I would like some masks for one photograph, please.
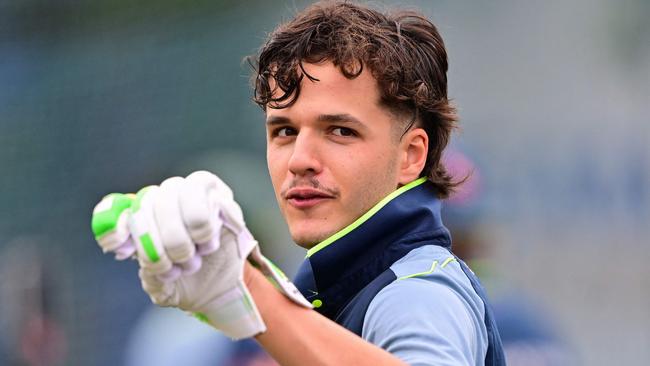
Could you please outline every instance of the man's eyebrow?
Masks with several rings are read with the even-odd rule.
[[[282,116],[271,116],[266,119],[266,124],[269,125],[273,125],[290,124],[291,120],[289,118]]]
[[[351,123],[355,124],[364,125],[360,120],[353,116],[345,113],[339,114],[322,114],[317,117],[317,122],[336,123]],[[287,117],[281,116],[271,116],[266,119],[266,125],[277,125],[292,124],[291,120]]]
[[[364,124],[359,120],[352,115],[343,113],[344,114],[323,114],[319,115],[317,119],[319,122],[338,123],[342,123],[346,122],[351,123],[358,124],[363,126]]]

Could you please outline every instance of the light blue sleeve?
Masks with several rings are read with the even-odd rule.
[[[484,305],[473,289],[457,263],[452,263],[446,268],[412,278],[398,279],[381,290],[371,302],[365,316],[362,331],[362,338],[386,350],[410,365],[483,365],[487,348],[487,333],[483,322],[484,316]],[[408,267],[417,268],[418,264],[409,263]],[[426,260],[420,267],[426,263],[429,268],[432,262]]]

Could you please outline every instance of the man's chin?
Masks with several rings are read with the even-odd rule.
[[[309,233],[305,232],[306,233],[298,233],[292,234],[292,238],[295,243],[302,248],[309,249],[326,239],[334,233],[327,232],[322,232],[318,233],[310,232]]]

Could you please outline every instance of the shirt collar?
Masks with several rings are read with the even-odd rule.
[[[452,245],[449,233],[442,223],[440,215],[441,202],[437,197],[435,187],[423,177],[402,187],[389,195],[354,222],[309,250],[306,258],[299,270],[294,282],[306,298],[314,304],[318,311],[332,319],[353,296],[396,261],[413,249],[426,244],[440,245],[448,248]]]

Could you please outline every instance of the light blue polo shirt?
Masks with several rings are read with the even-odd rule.
[[[440,246],[428,245],[413,250],[390,267],[397,279],[383,288],[371,301],[365,316],[361,336],[368,341],[386,350],[411,365],[484,365],[488,343],[487,332],[484,324],[485,316],[484,303],[474,290],[470,282],[453,255],[446,249]]]

